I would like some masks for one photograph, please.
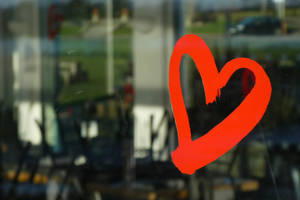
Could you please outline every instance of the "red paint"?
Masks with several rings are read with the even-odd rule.
[[[245,69],[242,75],[242,87],[243,95],[246,96],[249,94],[253,86],[253,84],[251,84],[255,81],[255,77],[254,75],[250,70],[246,69]]]
[[[172,158],[175,165],[182,173],[189,174],[193,174],[197,169],[201,168],[214,161],[231,149],[237,144],[254,128],[264,115],[271,96],[271,84],[267,75],[261,66],[256,62],[247,58],[240,58],[234,59],[225,64],[222,70],[218,72],[213,56],[208,47],[202,39],[195,35],[185,35],[176,43],[171,58],[169,72],[169,87],[170,97],[178,133],[178,139],[179,145],[176,150],[172,153]],[[222,89],[227,83],[234,72],[244,67],[254,73],[255,79],[255,84],[252,90],[235,110],[220,123],[203,136],[193,141],[191,138],[191,133],[189,121],[184,102],[181,89],[180,76],[180,64],[181,58],[185,53],[192,57],[202,78],[206,99],[206,104],[213,103],[220,94]]]

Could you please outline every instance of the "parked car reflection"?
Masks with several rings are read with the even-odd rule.
[[[282,23],[279,18],[268,16],[251,16],[253,17],[248,17],[243,20],[239,23],[229,28],[228,32],[233,35],[236,34],[240,34],[261,35],[265,35],[280,34],[281,32]]]

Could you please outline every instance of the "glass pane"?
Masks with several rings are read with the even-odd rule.
[[[0,2],[0,180],[0,199],[199,199],[203,200],[236,199],[300,199],[299,170],[299,130],[300,108],[299,102],[300,26],[300,0],[125,0],[11,0]],[[198,69],[205,70],[211,69],[220,75],[210,78],[218,82],[228,63],[237,63],[236,58],[243,57],[256,61],[270,79],[272,90],[270,101],[264,114],[257,111],[268,94],[268,86],[264,87],[265,92],[254,102],[249,103],[248,113],[234,119],[227,132],[222,127],[216,144],[207,145],[205,151],[198,153],[194,149],[190,155],[175,159],[176,149],[186,150],[179,136],[189,134],[188,128],[182,134],[180,126],[186,122],[173,115],[179,107],[172,107],[170,87],[177,78],[181,84],[175,99],[182,93],[191,131],[190,148],[197,142],[211,136],[216,126],[228,120],[252,96],[259,81],[256,73],[248,69],[247,65],[233,73],[224,87],[216,90],[218,95],[215,101],[207,104],[206,99],[208,92],[204,90],[204,82],[208,80]],[[196,66],[197,59],[186,53],[181,59],[178,77],[173,77],[170,62],[174,58],[176,42],[184,38],[200,36],[211,51],[214,62],[208,67],[209,56],[202,58]],[[226,135],[241,134],[250,120],[256,120],[257,124],[248,131],[246,136],[223,155],[195,171],[192,175],[184,174],[182,168],[190,158],[195,166],[219,150],[234,139]],[[206,45],[182,43],[178,51],[191,46],[200,48],[196,51],[202,57]]]

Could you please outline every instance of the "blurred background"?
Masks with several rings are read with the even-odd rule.
[[[208,200],[275,200],[300,200],[300,106],[299,102],[300,48],[300,0],[294,0],[8,0],[0,0],[0,193],[1,199],[73,199],[108,200],[120,199],[159,200],[175,199]],[[170,160],[170,153],[177,148],[177,133],[170,105],[168,86],[168,72],[170,56],[176,41],[182,36],[189,33],[196,34],[203,38],[211,50],[219,70],[230,60],[237,57],[247,57],[255,60],[262,65],[270,78],[273,90],[271,100],[265,115],[257,127],[234,148],[223,156],[190,176],[181,174]],[[182,90],[189,117],[193,138],[199,138],[219,123],[234,110],[251,90],[256,80],[252,72],[245,70],[236,71],[215,103],[206,105],[201,78],[192,59],[188,55],[182,58],[181,75]]]

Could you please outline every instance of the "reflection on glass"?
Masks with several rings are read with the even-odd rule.
[[[205,199],[300,199],[299,172],[299,131],[300,107],[299,103],[300,25],[300,0],[294,0],[153,0],[12,0],[0,2],[0,131],[1,135],[0,174],[0,199]],[[171,153],[178,145],[176,129],[170,106],[168,87],[168,65],[175,42],[183,35],[188,33],[201,36],[210,48],[219,71],[229,60],[239,57],[247,57],[253,59],[263,66],[272,83],[272,97],[265,116],[255,129],[236,147],[214,162],[199,170],[192,176],[182,175],[171,162]],[[181,67],[181,83],[191,127],[193,139],[201,137],[232,112],[250,92],[256,79],[250,71],[240,70],[233,74],[218,100],[214,104],[205,105],[202,82],[193,60],[185,55]]]

